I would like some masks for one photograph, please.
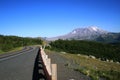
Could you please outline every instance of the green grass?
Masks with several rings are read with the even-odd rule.
[[[98,59],[94,59],[87,57],[89,56],[81,55],[66,53],[64,54],[59,52],[59,54],[65,58],[66,58],[71,62],[69,62],[64,66],[68,66],[69,68],[73,68],[73,69],[82,73],[86,75],[91,77],[92,79],[93,80],[100,80],[98,79],[103,78],[107,80],[116,80],[120,79],[120,63],[110,62],[108,62],[102,61]],[[50,54],[50,51],[49,52]]]
[[[0,54],[4,53],[1,49],[0,51]]]
[[[16,51],[21,50],[24,48],[22,47],[18,47],[16,48],[15,48],[7,52],[3,52],[5,51],[0,50],[0,54],[6,54],[7,53]]]

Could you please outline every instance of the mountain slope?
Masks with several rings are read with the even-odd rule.
[[[109,32],[108,34],[101,35],[94,40],[101,42],[114,43],[120,42],[120,33],[113,33]]]

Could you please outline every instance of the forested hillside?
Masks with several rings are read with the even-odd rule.
[[[120,46],[118,45],[108,44],[95,42],[89,41],[74,40],[59,40],[61,39],[54,41],[50,43],[51,47],[52,47],[51,49],[62,51],[68,52],[70,53],[79,54],[92,55],[96,57],[97,58],[101,58],[103,60],[107,60],[107,59],[115,61],[119,61],[120,63]]]
[[[30,38],[26,38],[15,36],[8,36],[0,35],[0,52],[5,52],[13,49],[14,48],[18,47],[31,45],[42,44],[42,40],[40,39]]]

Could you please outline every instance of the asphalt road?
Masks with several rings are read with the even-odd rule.
[[[0,59],[0,80],[32,80],[34,67],[35,59],[39,49],[34,47],[30,49],[25,51],[19,52],[20,53],[15,52],[14,55],[1,58]],[[18,54],[15,54],[16,53]]]

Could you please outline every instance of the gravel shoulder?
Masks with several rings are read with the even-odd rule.
[[[69,62],[69,60],[68,60],[64,57],[59,54],[58,52],[50,51],[46,51],[46,53],[49,57],[50,58],[51,58],[52,63],[56,63],[57,65],[57,72],[58,80],[90,80],[90,78],[77,71],[76,71],[71,68],[67,66],[66,66]]]

